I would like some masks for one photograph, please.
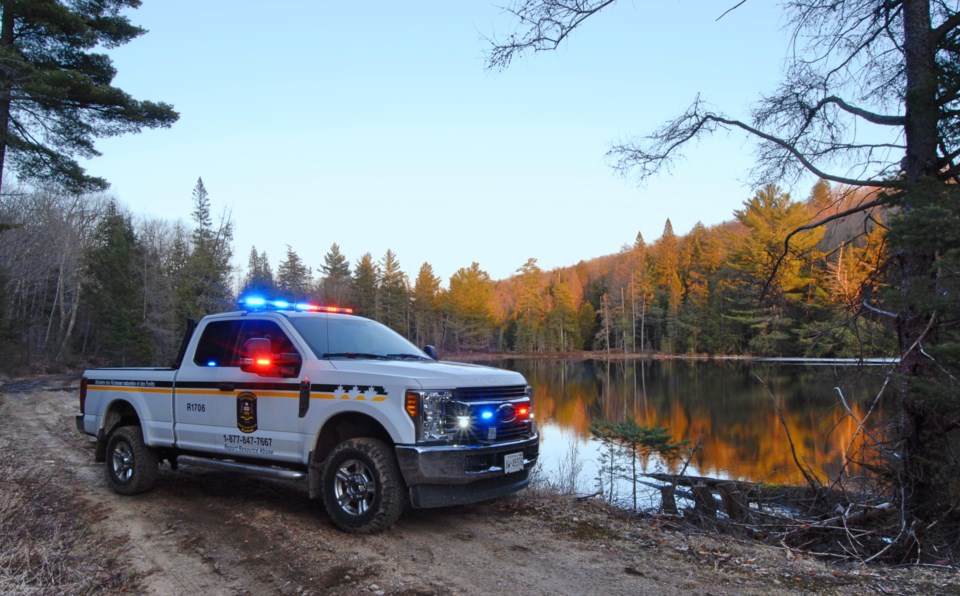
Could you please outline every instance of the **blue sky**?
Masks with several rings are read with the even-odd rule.
[[[509,34],[514,25],[496,2],[465,0],[339,2],[296,0],[146,0],[130,17],[150,33],[110,53],[118,70],[115,84],[137,98],[171,102],[181,115],[174,127],[98,141],[102,156],[83,163],[90,173],[108,179],[112,193],[137,216],[189,221],[192,188],[202,176],[217,216],[227,209],[235,224],[234,261],[244,268],[251,246],[266,251],[275,270],[290,244],[315,274],[334,241],[353,264],[367,251],[378,261],[391,248],[412,279],[424,261],[446,282],[455,271],[475,261],[495,279],[506,278],[533,256],[545,271],[615,252],[641,232],[648,243],[660,237],[667,217],[679,235],[701,220],[707,226],[728,220],[752,193],[747,178],[754,146],[744,136],[721,134],[692,146],[676,168],[642,184],[617,176],[604,156],[611,144],[646,134],[682,111],[698,95],[730,115],[746,118],[751,102],[776,86],[789,48],[780,10],[769,0],[750,2],[717,21],[734,0],[624,0],[591,20],[556,52],[528,54],[502,73],[484,69],[485,37]],[[810,181],[790,190],[799,199],[808,194]]]

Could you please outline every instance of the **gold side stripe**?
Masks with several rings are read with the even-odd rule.
[[[147,393],[158,393],[171,394],[172,390],[168,388],[136,387],[106,386],[96,386],[90,385],[89,388],[101,391],[117,391]],[[325,393],[311,393],[311,399],[333,400],[338,399],[342,400],[371,401],[375,403],[386,401],[387,397],[380,395],[369,398],[362,394],[353,397],[345,394],[338,397],[333,394]],[[247,392],[247,390],[237,390],[233,392],[221,391],[217,389],[196,389],[184,390],[177,390],[177,394],[185,396],[196,395],[214,395],[235,396],[241,392]],[[260,397],[299,398],[299,393],[294,391],[255,391],[255,396]]]
[[[97,385],[88,385],[88,389],[102,391],[120,391],[129,392],[152,393],[172,393],[172,388],[140,387],[107,386]]]

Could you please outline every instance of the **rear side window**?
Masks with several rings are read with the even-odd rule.
[[[298,353],[290,339],[276,323],[270,320],[244,319],[231,321],[214,321],[206,326],[200,339],[194,357],[195,365],[212,367],[240,367],[243,358],[242,347],[245,341],[252,338],[267,338],[271,340],[273,354],[294,354]]]
[[[214,321],[205,326],[194,356],[194,363],[200,366],[240,366],[231,362],[236,360],[234,350],[239,334],[241,321]]]

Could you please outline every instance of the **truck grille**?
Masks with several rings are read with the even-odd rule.
[[[519,399],[527,397],[526,390],[526,386],[519,386],[470,387],[455,389],[453,395],[455,401],[473,402],[478,401],[501,401]]]
[[[457,441],[462,443],[483,444],[491,444],[533,437],[533,417],[522,417],[517,414],[519,407],[533,408],[525,386],[500,386],[498,387],[475,387],[454,389],[452,400],[446,404],[445,418],[449,429],[455,429]],[[469,417],[469,426],[463,430],[458,422],[465,417]]]

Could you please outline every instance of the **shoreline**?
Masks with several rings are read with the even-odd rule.
[[[453,352],[441,354],[441,360],[471,362],[502,360],[591,360],[608,362],[627,361],[681,361],[704,362],[715,361],[728,362],[761,362],[787,364],[832,365],[830,364],[879,366],[899,363],[899,358],[883,357],[845,358],[779,357],[769,357],[750,355],[680,354],[667,354],[659,352],[622,352],[567,351],[563,352],[527,352],[523,353],[505,352]]]

